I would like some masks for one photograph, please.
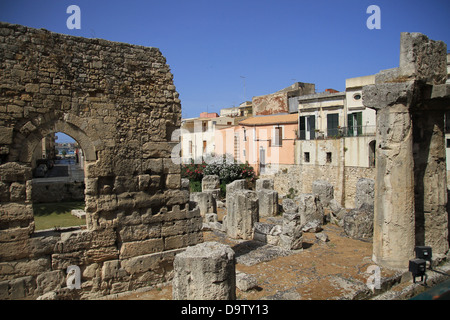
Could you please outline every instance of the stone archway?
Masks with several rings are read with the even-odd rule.
[[[185,247],[202,241],[202,221],[198,208],[189,210],[189,191],[181,189],[181,166],[172,162],[171,153],[177,143],[169,140],[172,133],[181,124],[181,106],[170,69],[159,49],[101,40],[68,36],[0,22],[0,61],[2,68],[0,75],[0,229],[0,289],[0,299],[16,299],[26,297],[36,297],[50,291],[63,292],[67,267],[74,265],[80,267],[82,287],[75,296],[86,298],[126,291],[171,280],[173,256]],[[63,233],[35,234],[30,194],[32,150],[47,133],[60,131],[67,133],[79,143],[85,152],[85,192],[87,229]]]

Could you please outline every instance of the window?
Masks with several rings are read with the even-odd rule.
[[[371,167],[375,167],[376,159],[375,157],[376,153],[376,141],[371,141],[369,144],[369,166]],[[448,145],[448,142],[447,143]]]
[[[247,141],[247,135],[246,128],[243,128],[243,140],[246,141]]]
[[[189,141],[189,154],[192,154],[193,152],[193,145],[192,141]]]
[[[310,161],[310,154],[309,152],[305,152],[304,155],[304,161],[305,163],[309,163]]]
[[[326,161],[327,163],[331,163],[332,161],[332,154],[331,152],[327,152],[326,155]]]
[[[282,127],[275,127],[274,130],[273,146],[282,146]]]
[[[355,136],[362,135],[362,112],[358,112],[354,113],[348,114],[348,136]]]
[[[203,143],[203,153],[206,153],[207,143],[208,142],[204,140]]]
[[[446,139],[446,142],[447,148],[450,148],[450,139]]]
[[[299,139],[302,140],[314,140],[315,138],[315,117],[316,116],[313,115],[309,116],[301,116],[299,120]]]
[[[360,93],[356,93],[355,95],[354,93],[353,99],[357,101],[358,100],[360,100],[362,96],[361,95]]]
[[[337,114],[327,114],[327,136],[329,137],[338,136],[339,118],[339,114],[335,113]]]

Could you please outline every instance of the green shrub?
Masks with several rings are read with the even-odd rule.
[[[190,190],[190,192],[202,192],[202,185],[201,181],[191,181],[191,179],[189,184]]]

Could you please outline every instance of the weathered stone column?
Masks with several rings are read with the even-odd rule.
[[[414,86],[410,83],[387,83],[365,87],[363,92],[365,105],[377,109],[376,158],[376,173],[374,211],[373,260],[377,263],[393,268],[406,268],[410,259],[414,257],[414,247],[415,243],[414,232],[415,219],[414,214],[414,168],[412,122],[409,108]]]
[[[173,295],[173,300],[232,300],[236,299],[235,257],[234,252],[229,246],[215,242],[205,242],[192,247],[188,247],[185,251],[176,255],[174,262]]]
[[[443,125],[444,112],[449,95],[445,83],[447,77],[446,62],[446,44],[440,41],[434,41],[419,33],[401,33],[400,64],[399,68],[382,71],[376,75],[375,84],[363,88],[363,99],[364,105],[377,111],[376,164],[377,172],[375,186],[373,255],[374,261],[391,268],[407,268],[409,260],[414,257],[414,247],[418,244],[434,245],[440,254],[444,254],[448,249],[448,218],[445,209],[446,199],[446,180]]]
[[[445,150],[444,115],[442,111],[436,110],[428,110],[426,113],[422,112],[415,113],[413,120],[414,122],[415,178],[416,201],[415,204],[415,221],[416,245],[426,245],[432,247],[434,258],[444,255],[448,250],[448,216],[446,208],[447,200],[447,191],[446,168]]]

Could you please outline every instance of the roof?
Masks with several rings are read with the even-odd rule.
[[[248,118],[240,122],[239,121],[239,125],[249,126],[266,125],[282,124],[297,123],[298,121],[298,114],[283,114],[281,115],[277,115],[257,116],[249,118]]]

